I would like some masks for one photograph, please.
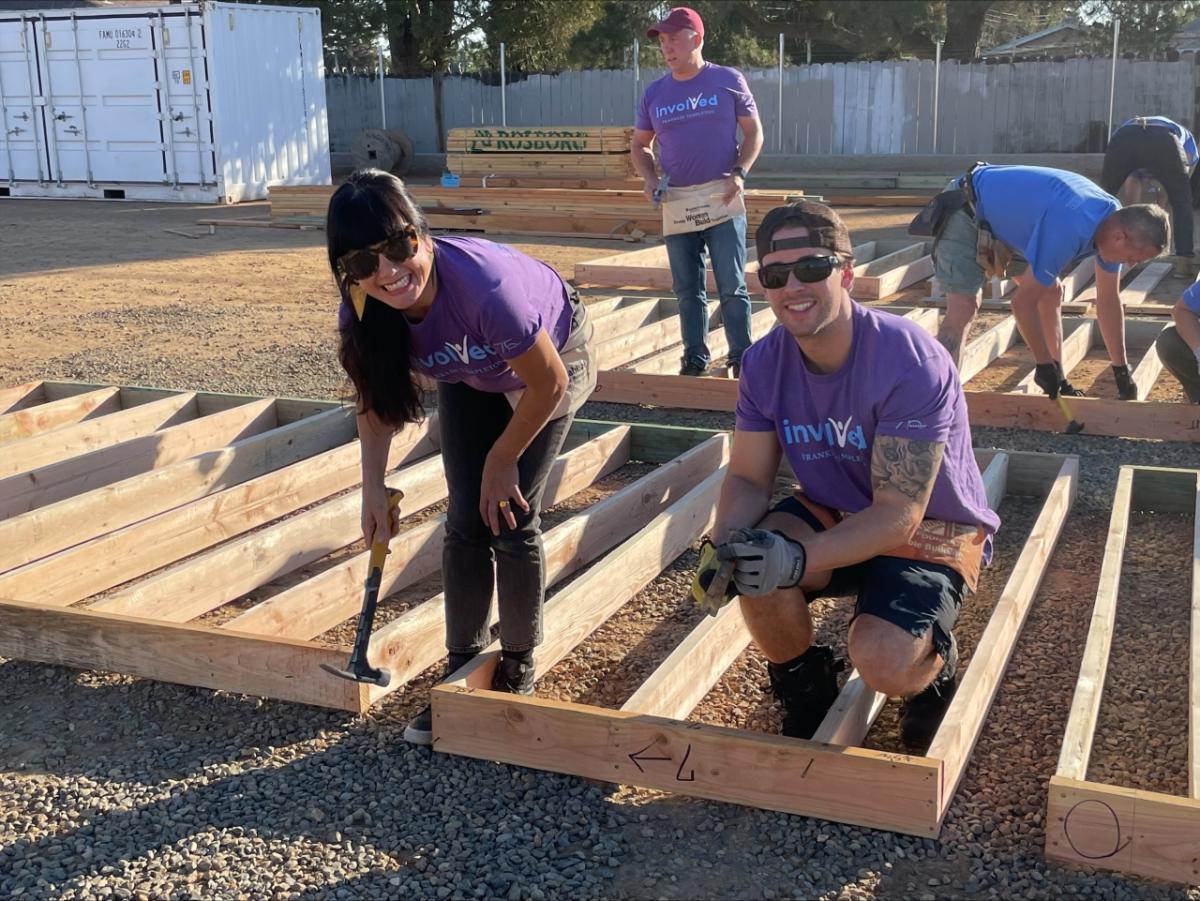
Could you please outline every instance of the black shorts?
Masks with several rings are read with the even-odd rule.
[[[869,614],[894,624],[917,638],[925,636],[932,627],[934,648],[943,658],[949,653],[951,642],[950,634],[957,620],[966,589],[964,577],[951,567],[931,562],[881,555],[859,563],[834,569],[827,587],[805,593],[808,602],[818,598],[857,595],[854,618],[862,614]],[[828,525],[793,495],[781,501],[769,511],[796,516],[818,532],[826,531]]]

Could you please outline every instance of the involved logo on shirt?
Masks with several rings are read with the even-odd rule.
[[[714,93],[705,98],[703,92],[692,97],[687,97],[675,103],[656,106],[655,115],[660,122],[668,122],[690,117],[701,114],[706,114],[717,107],[719,103],[718,94]]]

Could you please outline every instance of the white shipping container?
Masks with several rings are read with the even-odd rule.
[[[232,203],[266,197],[268,185],[328,185],[331,181],[320,10],[200,0],[180,5],[95,9],[16,11],[0,8],[0,122],[4,131],[0,153],[0,197],[99,198]]]

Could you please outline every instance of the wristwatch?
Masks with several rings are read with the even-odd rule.
[[[732,168],[731,175],[739,176],[745,183],[747,177],[747,172],[743,167],[739,165]]]

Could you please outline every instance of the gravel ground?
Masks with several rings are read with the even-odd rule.
[[[0,896],[20,898],[298,897],[529,898],[821,897],[826,898],[1069,897],[1114,899],[1200,897],[1181,887],[1047,864],[1042,851],[1046,785],[1055,765],[1094,597],[1117,468],[1122,463],[1195,467],[1198,452],[1190,445],[979,428],[975,445],[1082,455],[1080,495],[938,842],[441,755],[402,742],[403,724],[423,704],[431,672],[361,717],[123,677],[0,660]],[[0,308],[0,385],[46,377],[297,396],[337,397],[342,387],[332,352],[326,313],[312,301],[320,282],[311,235],[220,236],[232,249],[182,240],[170,267],[140,248],[122,259],[119,241],[189,223],[197,214],[151,208],[83,268],[44,273],[31,244],[0,278],[0,293],[43,296],[45,305],[7,304]],[[1122,606],[1114,650],[1113,693],[1103,707],[1093,777],[1180,792],[1180,661],[1185,657],[1188,524],[1148,516],[1132,529],[1127,581],[1163,603]],[[540,694],[616,706],[697,618],[682,597],[694,558],[689,552],[540,683]],[[754,652],[747,651],[705,701],[696,717],[771,728],[777,720]],[[1036,504],[1006,501],[998,559],[964,621],[964,645],[972,644],[1036,512]],[[14,222],[10,207],[34,219],[21,234],[64,235],[93,223],[99,204],[0,204],[0,229]],[[584,417],[727,428],[731,415],[589,404]],[[226,293],[215,273],[246,261],[245,242],[290,242],[245,281],[264,296]],[[836,642],[844,632],[845,604],[827,601],[817,608],[822,634]],[[642,470],[625,468],[554,515],[609,492]],[[887,746],[887,717],[868,741]],[[568,244],[555,253],[587,255],[595,251]],[[438,589],[435,579],[418,587],[425,597]],[[324,637],[346,641],[345,625]]]

